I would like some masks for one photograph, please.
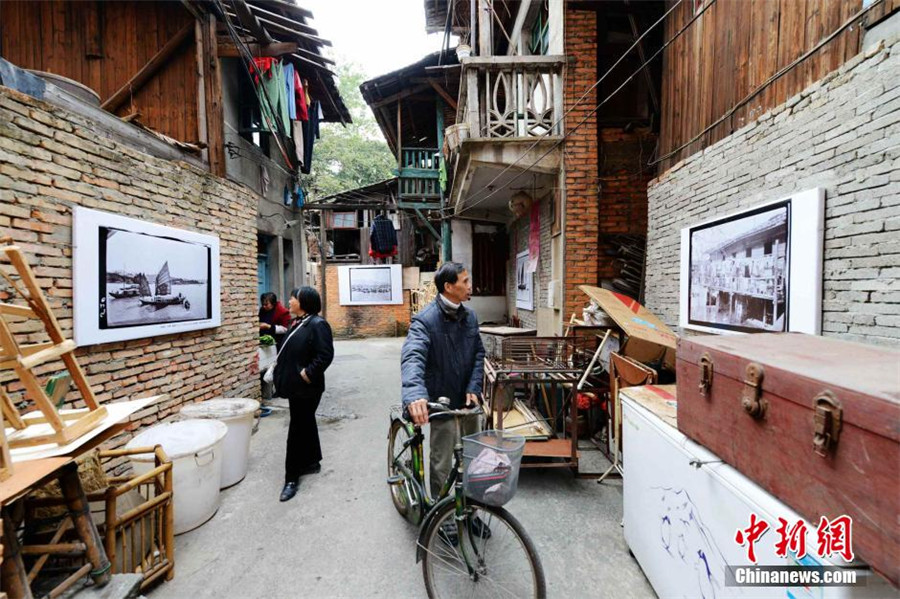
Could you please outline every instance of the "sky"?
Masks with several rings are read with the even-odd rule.
[[[334,47],[324,49],[339,62],[346,60],[359,64],[368,79],[393,71],[419,60],[428,54],[441,49],[442,33],[427,35],[425,31],[424,0],[294,0],[297,4],[313,12],[311,26],[317,29],[321,37],[330,40]]]

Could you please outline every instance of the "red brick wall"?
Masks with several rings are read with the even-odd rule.
[[[625,133],[622,127],[604,128],[598,123],[598,114],[603,115],[603,108],[593,115],[588,116],[601,100],[595,89],[575,106],[587,89],[597,81],[597,17],[595,12],[566,8],[566,42],[567,68],[565,88],[565,110],[573,108],[566,118],[566,130],[570,131],[585,118],[585,122],[575,131],[570,133],[565,146],[565,177],[566,201],[564,319],[574,312],[580,314],[587,298],[578,288],[579,284],[598,285],[601,280],[617,277],[619,266],[615,257],[605,255],[606,245],[604,237],[611,234],[647,234],[647,185],[656,172],[645,165],[655,146],[656,136],[641,127]],[[613,72],[612,77],[625,77],[620,73]]]
[[[581,312],[585,296],[577,287],[583,284],[596,285],[598,276],[598,238],[599,232],[597,119],[595,114],[568,137],[565,146],[565,177],[566,199],[565,257],[564,320],[573,312]],[[586,117],[598,102],[596,90],[587,95],[576,107],[572,108],[581,96],[597,80],[597,30],[596,13],[567,7],[565,37],[567,60],[565,88],[565,110],[570,110],[565,121],[567,132]]]
[[[113,439],[108,447],[123,445],[135,430],[175,415],[183,404],[219,396],[258,397],[259,387],[255,362],[257,342],[256,313],[256,195],[248,190],[183,163],[154,158],[105,138],[89,120],[0,86],[0,236],[9,236],[25,251],[65,335],[71,339],[73,322],[72,250],[72,206],[79,205],[170,226],[216,235],[220,238],[222,326],[211,329],[79,348],[76,354],[100,403],[104,403],[167,393],[172,397],[133,416],[128,432]],[[48,340],[37,320],[12,325],[22,343]],[[0,371],[0,381],[18,402],[24,389],[12,370]],[[50,375],[65,369],[60,361],[38,367],[38,374]],[[0,285],[0,300],[21,304],[4,281]],[[66,398],[73,405],[81,403],[77,390]]]
[[[610,279],[618,276],[620,268],[617,257],[606,255],[605,235],[614,234],[628,234],[645,235],[647,228],[647,186],[655,173],[655,169],[647,167],[646,163],[656,144],[656,136],[648,130],[636,129],[628,133],[618,128],[601,128],[599,218],[600,250],[598,257],[598,279]]]
[[[328,265],[326,269],[326,318],[330,325],[336,338],[377,337],[389,337],[407,334],[410,320],[410,293],[407,289],[403,291],[404,303],[396,305],[351,306],[341,306],[339,300],[338,265]]]

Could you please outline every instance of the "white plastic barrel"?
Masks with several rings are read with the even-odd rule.
[[[223,460],[220,487],[224,488],[237,484],[247,475],[249,450],[255,412],[259,409],[259,402],[253,399],[237,398],[216,398],[182,407],[180,413],[182,418],[218,420],[227,425],[228,431],[223,444]]]
[[[151,447],[161,445],[173,464],[174,534],[180,534],[195,529],[210,519],[216,512],[219,506],[219,485],[221,478],[223,444],[228,428],[224,423],[213,420],[185,420],[177,422],[159,424],[144,431],[127,443],[126,448]],[[153,454],[142,454],[130,457],[136,474],[144,473],[154,468]]]

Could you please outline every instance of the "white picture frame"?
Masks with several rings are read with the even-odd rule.
[[[722,334],[793,331],[814,334],[821,334],[825,196],[824,188],[814,188],[753,207],[715,218],[681,229],[680,276],[680,306],[679,323],[682,328]]]
[[[339,304],[349,306],[378,305],[403,305],[403,286],[402,265],[347,265],[338,267]]]
[[[74,339],[78,346],[83,346],[165,335],[221,326],[220,254],[218,237],[152,223],[146,221],[77,206],[73,210],[73,261]],[[141,276],[149,287],[143,287]]]
[[[533,290],[534,272],[528,272],[527,265],[529,254],[527,249],[516,254],[516,279],[515,283],[516,295],[516,307],[523,310],[534,311],[534,295]]]

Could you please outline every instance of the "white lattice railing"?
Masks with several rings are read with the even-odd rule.
[[[557,122],[562,114],[563,91],[562,86],[562,68],[565,60],[560,56],[500,56],[494,57],[475,57],[464,59],[461,98],[458,115],[459,121],[469,123],[470,137],[493,138],[520,138],[561,135],[562,124]]]

